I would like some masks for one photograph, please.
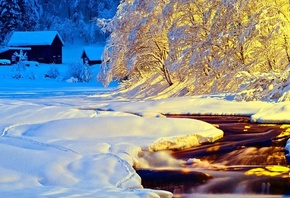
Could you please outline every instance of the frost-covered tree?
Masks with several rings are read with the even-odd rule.
[[[289,14],[288,15],[290,3],[287,1],[275,1],[273,2],[264,2],[264,6],[260,8],[259,22],[257,26],[257,32],[259,33],[257,41],[260,45],[260,50],[257,50],[258,54],[254,55],[264,58],[260,62],[267,71],[275,71],[284,70],[289,63],[289,48],[288,50],[290,33],[289,30],[290,27]]]
[[[95,21],[94,19],[98,17],[103,18],[113,17],[115,15],[119,0],[60,0],[62,1],[54,0],[38,0],[41,8],[40,19],[40,30],[58,30],[60,34],[64,37],[70,37],[68,42],[73,42],[74,40],[81,39],[88,43],[105,42],[106,36],[102,34],[100,29],[95,25]],[[71,28],[67,28],[69,23],[73,26]]]
[[[16,30],[25,31],[38,29],[40,16],[41,7],[38,2],[38,0],[4,0],[0,1],[0,23],[1,41],[3,41],[3,38],[13,31]]]
[[[39,25],[40,17],[41,7],[39,4],[38,0],[19,0],[18,2],[21,9],[21,22],[19,25],[19,26],[18,30],[27,31],[37,30],[38,29],[40,24]]]
[[[85,5],[86,5],[85,10],[85,11],[84,15],[87,16],[88,19],[91,20],[95,17],[97,17],[96,9],[95,9],[97,6],[98,1],[96,0],[83,0]]]
[[[158,1],[159,3],[153,0],[148,2],[140,1],[135,1],[134,7],[138,8],[139,12],[144,12],[143,15],[143,19],[139,20],[136,25],[131,31],[129,35],[128,49],[125,59],[125,64],[129,67],[130,71],[130,75],[139,77],[143,78],[149,75],[146,73],[158,73],[163,76],[169,86],[173,84],[170,73],[168,67],[165,62],[167,58],[169,50],[166,26],[163,24],[162,11],[166,1]],[[153,10],[152,5],[156,5]]]
[[[165,18],[169,19],[171,27],[168,33],[169,43],[170,49],[167,61],[170,66],[171,71],[174,72],[178,81],[182,81],[187,80],[188,76],[192,76],[191,80],[195,86],[201,86],[198,82],[204,83],[208,82],[206,78],[213,78],[209,77],[213,70],[213,57],[210,55],[212,52],[210,30],[215,10],[213,8],[216,3],[215,1],[210,2],[206,1],[200,1],[170,1],[163,13]]]
[[[117,7],[119,4],[119,0],[105,0],[101,1],[97,1],[94,7],[91,8],[96,8],[97,16],[94,17],[103,18],[110,18],[114,17],[115,13],[116,13]]]
[[[78,7],[80,3],[80,0],[61,0],[60,3],[60,9],[62,9],[66,10],[67,15],[66,15],[68,19],[72,19],[72,18]]]
[[[54,17],[52,21],[52,23],[50,27],[51,30],[55,30],[59,32],[62,37],[63,41],[67,43],[74,43],[74,40],[77,36],[79,32],[77,28],[77,24],[73,22],[74,21],[70,19],[66,19],[62,20],[62,19],[58,17]]]
[[[119,6],[117,13],[113,20],[104,20],[107,22],[102,23],[103,31],[106,32],[107,30],[111,32],[110,39],[107,44],[103,54],[103,61],[101,67],[100,73],[98,75],[98,79],[106,85],[108,85],[110,81],[115,80],[113,79],[120,80],[125,79],[129,74],[129,69],[125,63],[124,64],[124,59],[128,50],[129,50],[127,44],[129,41],[129,35],[131,31],[134,27],[138,20],[143,18],[142,12],[138,12],[133,18],[130,14],[134,12],[134,5],[128,0],[122,2]],[[101,23],[99,21],[99,26]]]
[[[128,1],[123,2],[119,7],[119,10],[114,18],[112,22],[113,26],[109,26],[109,28],[114,28],[104,54],[104,61],[102,67],[102,71],[99,76],[99,79],[103,81],[105,84],[114,78],[121,80],[125,78],[131,81],[137,81],[148,76],[149,74],[158,73],[163,76],[169,85],[172,85],[172,80],[168,69],[165,63],[168,53],[168,43],[166,35],[167,33],[165,26],[163,24],[162,13],[163,7],[166,3],[166,1],[137,1],[131,3]],[[118,34],[116,30],[120,31],[125,34]],[[132,17],[132,13],[135,13],[134,17]]]
[[[21,9],[19,5],[17,0],[1,0],[0,3],[0,43],[2,43],[6,35],[7,34],[17,28],[21,22]]]
[[[289,42],[289,20],[289,10],[290,2],[286,0],[269,1],[265,0],[258,1],[252,0],[176,0],[161,1],[147,0],[127,0],[122,3],[115,18],[109,24],[102,26],[113,31],[104,53],[105,61],[102,67],[102,71],[99,76],[105,83],[113,79],[128,79],[133,87],[132,79],[135,79],[135,83],[142,78],[149,78],[157,74],[161,64],[166,70],[165,81],[174,83],[185,82],[191,87],[189,94],[239,90],[240,78],[236,78],[237,74],[243,71],[247,72],[250,76],[257,72],[276,72],[283,71],[289,64],[290,57]]]

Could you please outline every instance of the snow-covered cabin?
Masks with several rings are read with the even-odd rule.
[[[52,63],[61,64],[62,62],[62,48],[64,44],[64,43],[61,37],[57,31],[29,31],[25,32],[14,32],[11,37],[8,43],[8,47],[22,47],[31,48],[31,50],[27,52],[28,58],[28,60],[35,61],[37,61],[41,63]]]
[[[93,47],[89,46],[91,47],[85,47],[83,50],[81,58],[83,59],[83,63],[86,63],[90,65],[99,64],[101,64],[102,60],[100,59],[102,59],[103,47]]]

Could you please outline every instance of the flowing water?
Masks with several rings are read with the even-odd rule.
[[[289,169],[284,147],[289,137],[289,125],[264,124],[250,123],[250,119],[246,117],[212,116],[194,116],[172,115],[168,117],[181,118],[190,118],[202,120],[213,124],[224,131],[224,138],[216,143],[203,145],[186,150],[178,151],[174,151],[170,154],[177,159],[181,159],[187,161],[180,168],[172,169],[162,169],[162,167],[152,170],[136,170],[142,179],[143,186],[149,188],[167,190],[173,192],[175,197],[211,197],[223,195],[222,197],[278,197],[290,195],[290,167]]]

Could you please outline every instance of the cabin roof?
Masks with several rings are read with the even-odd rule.
[[[103,47],[85,47],[82,54],[82,58],[84,58],[85,54],[87,58],[91,61],[96,61],[101,60],[103,51],[104,50]]]
[[[14,32],[11,37],[8,43],[8,46],[30,46],[47,45],[51,45],[56,37],[58,37],[63,45],[64,45],[64,43],[61,37],[57,31],[28,31],[26,32]]]
[[[0,53],[2,53],[6,52],[10,50],[23,50],[27,51],[32,49],[29,47],[2,47],[4,48],[0,48]]]

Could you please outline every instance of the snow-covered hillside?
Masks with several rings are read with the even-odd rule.
[[[77,95],[66,94],[65,88],[58,87],[59,95],[55,95],[55,92],[48,92],[46,96],[39,95],[39,90],[28,87],[22,91],[23,97],[19,96],[18,87],[10,87],[11,94],[6,94],[1,91],[0,100],[1,109],[0,116],[0,146],[1,150],[0,161],[0,191],[2,196],[7,197],[118,197],[172,197],[172,193],[142,188],[140,178],[133,168],[151,168],[155,167],[172,168],[180,168],[186,161],[174,159],[165,149],[185,149],[192,146],[197,146],[201,143],[211,143],[223,137],[223,132],[212,125],[204,122],[190,119],[180,119],[166,118],[162,115],[172,113],[226,115],[252,115],[252,120],[262,122],[289,122],[289,103],[243,102],[231,101],[211,96],[186,97],[144,101],[140,100],[131,101],[126,98],[112,98],[110,93],[103,94],[82,92]]]
[[[0,107],[0,151],[0,194],[4,197],[130,197],[172,197],[172,193],[159,190],[144,189],[141,184],[141,179],[133,168],[149,168],[161,166],[167,168],[180,168],[186,161],[174,159],[167,150],[172,149],[184,149],[204,143],[212,143],[223,137],[223,132],[212,125],[204,122],[190,119],[181,119],[165,118],[164,114],[176,113],[193,114],[228,115],[248,115],[256,122],[276,123],[278,122],[289,123],[289,106],[287,102],[276,103],[256,101],[250,102],[232,101],[235,95],[225,94],[179,97],[163,99],[158,98],[172,96],[176,93],[182,94],[181,90],[185,88],[184,84],[170,86],[170,90],[163,89],[159,78],[151,78],[151,82],[155,89],[140,82],[139,87],[129,88],[124,92],[117,89],[117,83],[105,88],[93,78],[87,82],[74,82],[71,77],[67,77],[69,66],[79,60],[82,47],[66,46],[64,50],[64,64],[58,65],[51,65],[41,64],[37,66],[32,65],[20,71],[21,78],[13,78],[17,70],[12,66],[0,66]],[[56,79],[44,77],[52,68],[57,68],[59,72]],[[94,76],[98,70],[98,65],[92,67]],[[157,97],[149,99],[153,94]],[[289,144],[285,148],[289,150]]]
[[[99,79],[105,84],[114,79],[124,80],[124,92],[129,91],[128,96],[153,96],[157,94],[161,97],[189,95],[214,94],[227,92],[235,94],[237,100],[265,100],[282,101],[289,100],[289,72],[290,54],[289,47],[290,39],[289,12],[290,2],[285,0],[270,1],[264,0],[259,1],[247,0],[225,1],[221,0],[209,1],[204,0],[192,1],[177,0],[173,1],[141,0],[129,1],[122,1],[116,16],[107,26],[108,31],[112,31],[110,38],[105,48],[104,59],[106,60],[103,64]]]

